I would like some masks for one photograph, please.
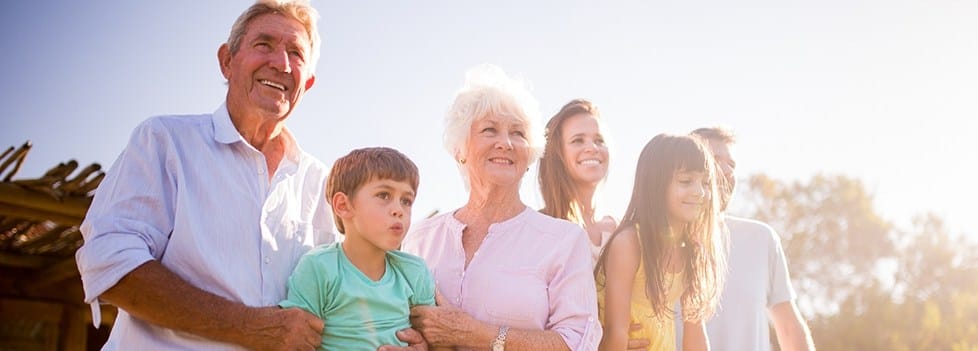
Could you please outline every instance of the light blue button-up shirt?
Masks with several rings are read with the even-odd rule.
[[[84,285],[86,303],[92,303],[94,323],[99,324],[98,297],[131,271],[149,260],[156,260],[194,286],[231,300],[251,306],[274,306],[286,297],[286,282],[299,258],[314,246],[332,242],[332,216],[324,195],[325,180],[328,172],[327,166],[299,149],[289,131],[282,129],[287,141],[286,154],[270,181],[264,156],[244,140],[232,124],[226,106],[222,105],[214,114],[157,117],[149,119],[136,128],[126,148],[107,173],[81,226],[85,244],[75,254]],[[235,346],[206,340],[192,335],[155,326],[134,318],[120,309],[105,350],[239,350]]]

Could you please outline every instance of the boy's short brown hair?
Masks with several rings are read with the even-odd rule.
[[[361,186],[374,179],[385,180],[403,181],[409,183],[412,189],[416,194],[419,183],[419,173],[415,164],[406,156],[397,150],[386,147],[372,147],[353,150],[348,154],[336,160],[329,175],[326,186],[326,200],[333,207],[333,196],[340,191],[351,198]],[[339,232],[345,234],[345,229],[340,217],[334,213],[334,221]]]

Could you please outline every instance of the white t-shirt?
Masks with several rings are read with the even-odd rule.
[[[779,303],[793,300],[796,296],[791,283],[785,257],[778,234],[768,225],[758,221],[728,216],[724,216],[729,235],[730,249],[728,257],[728,274],[716,314],[707,323],[707,331],[712,350],[753,350],[766,351],[771,349],[769,327],[768,309]]]

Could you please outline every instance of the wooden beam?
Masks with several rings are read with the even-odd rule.
[[[47,267],[58,261],[59,259],[47,257],[36,256],[16,254],[0,252],[0,266],[14,267],[18,268],[41,269],[39,268]]]
[[[36,274],[33,279],[23,284],[24,290],[30,292],[36,292],[56,283],[69,279],[81,277],[74,258],[68,258],[61,261]]]
[[[88,327],[89,321],[85,314],[91,314],[90,309],[88,305],[67,307],[66,316],[64,336],[61,343],[61,351],[85,351],[88,339]]]
[[[22,252],[29,253],[36,253],[40,248],[55,245],[62,239],[69,240],[63,236],[69,237],[73,233],[68,231],[73,227],[62,225],[56,225],[43,233],[37,234],[42,228],[36,225],[32,234],[21,239],[12,247]],[[80,236],[69,239],[72,240],[81,240]],[[49,249],[44,252],[49,252]]]
[[[11,183],[0,183],[0,215],[19,217],[41,220],[48,220],[67,225],[79,225],[84,218],[91,203],[91,197],[65,197],[59,201],[49,195],[27,190]]]
[[[11,340],[0,340],[0,349],[7,350],[19,349],[36,350],[57,350],[60,337],[60,328],[64,312],[64,306],[60,304],[49,303],[37,301],[14,299],[0,299],[0,322],[6,330],[11,330],[15,332]],[[25,333],[21,330],[26,326],[33,328],[29,333]]]

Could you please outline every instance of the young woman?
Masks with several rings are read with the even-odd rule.
[[[681,301],[684,323],[683,350],[709,350],[703,321],[713,312],[721,287],[725,260],[716,230],[717,194],[715,164],[707,146],[696,137],[659,134],[646,145],[639,157],[632,197],[621,223],[598,262],[596,270],[599,310],[605,330],[599,350],[626,350],[626,340],[646,338],[651,342],[649,350],[675,350],[675,329],[673,308]],[[642,325],[641,330],[629,332],[629,327],[634,321]]]
[[[540,187],[545,206],[540,212],[553,217],[568,220],[581,226],[588,234],[591,245],[592,263],[596,263],[602,249],[607,243],[617,226],[617,222],[612,216],[604,216],[598,219],[595,207],[596,194],[598,187],[607,177],[609,158],[609,152],[599,111],[592,102],[582,99],[575,99],[566,104],[551,118],[546,127],[546,142],[543,156],[540,162],[539,175]]]

